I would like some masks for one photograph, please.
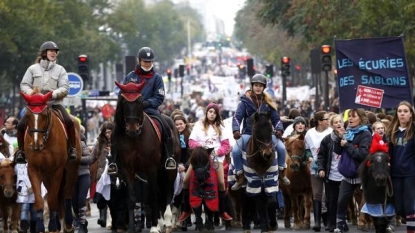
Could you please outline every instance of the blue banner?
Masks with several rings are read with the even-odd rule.
[[[337,77],[337,86],[339,95],[340,111],[352,108],[395,108],[402,101],[407,101],[412,104],[412,85],[407,68],[407,64],[404,47],[403,37],[387,37],[383,38],[375,38],[344,40],[335,40]]]

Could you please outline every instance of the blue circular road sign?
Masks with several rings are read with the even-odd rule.
[[[74,97],[80,93],[82,92],[83,88],[84,85],[83,80],[78,74],[70,72],[68,72],[69,88],[68,98],[69,97]]]

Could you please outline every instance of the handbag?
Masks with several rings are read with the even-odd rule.
[[[348,153],[347,150],[343,150],[341,154],[341,157],[338,166],[338,170],[340,173],[342,175],[347,178],[351,178],[352,179],[357,177],[358,164],[357,163]]]

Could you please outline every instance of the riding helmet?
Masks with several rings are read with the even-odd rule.
[[[47,41],[43,43],[40,48],[39,51],[40,52],[47,50],[55,50],[59,51],[60,50],[58,46],[55,42],[49,41]]]
[[[267,85],[267,81],[265,76],[261,74],[255,74],[251,79],[251,85],[253,85],[255,83],[260,83],[264,85],[265,86]]]
[[[138,52],[137,56],[140,60],[147,61],[154,61],[155,57],[154,53],[152,49],[148,47],[142,47]]]

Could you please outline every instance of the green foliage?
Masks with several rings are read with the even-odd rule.
[[[135,55],[140,47],[149,46],[154,49],[158,61],[169,61],[179,54],[183,47],[187,47],[187,32],[186,23],[189,19],[191,23],[192,40],[200,40],[203,36],[203,28],[199,17],[194,10],[187,6],[177,8],[169,1],[161,1],[147,8],[142,0],[123,0],[117,1],[105,0],[1,0],[0,8],[0,78],[5,81],[3,86],[12,87],[12,82],[19,83],[25,71],[36,59],[39,47],[43,42],[51,40],[57,43],[60,48],[59,62],[69,71],[77,72],[77,59],[80,54],[88,55],[91,69],[98,69],[98,65],[103,62],[121,62],[124,55]]]
[[[247,6],[240,12],[249,13],[245,10],[254,9],[257,22],[246,25],[241,25],[239,20],[236,26],[243,35],[237,35],[241,38],[246,38],[249,42],[249,36],[250,30],[246,30],[246,27],[252,28],[257,26],[259,22],[266,26],[279,27],[285,31],[288,36],[299,39],[301,43],[297,44],[301,48],[314,48],[324,44],[328,44],[333,45],[333,41],[334,37],[342,39],[394,36],[404,35],[406,52],[407,52],[408,64],[412,64],[415,59],[415,45],[414,41],[415,27],[415,19],[413,16],[415,12],[415,3],[411,0],[381,0],[377,1],[369,0],[351,0],[349,1],[337,0],[249,0]]]

